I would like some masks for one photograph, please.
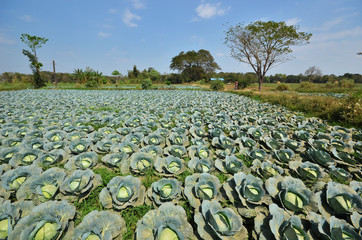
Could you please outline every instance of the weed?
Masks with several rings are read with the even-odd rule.
[[[219,180],[222,185],[228,178],[228,176],[221,172],[218,172],[216,175],[216,176]]]
[[[177,179],[183,183],[185,182],[186,177],[192,175],[192,172],[191,172],[187,170],[185,171],[181,174],[177,176]]]
[[[140,205],[142,206],[130,207],[125,209],[120,212],[120,213],[122,217],[125,221],[127,229],[127,231],[123,237],[123,239],[128,240],[134,239],[134,235],[136,228],[137,223],[146,213],[152,209],[151,206],[144,205]]]
[[[151,168],[147,170],[146,171],[143,176],[139,176],[143,185],[147,188],[151,187],[152,183],[157,181],[162,178],[154,173],[156,172]]]

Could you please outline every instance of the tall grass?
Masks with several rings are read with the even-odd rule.
[[[308,96],[298,95],[294,93],[274,92],[258,92],[254,91],[244,92],[240,92],[230,91],[232,92],[241,95],[247,96],[260,101],[281,105],[291,110],[303,112],[310,116],[314,116],[328,121],[332,124],[336,124],[348,127],[353,127],[362,128],[362,99],[358,96],[353,95],[347,98],[338,98],[323,96]]]

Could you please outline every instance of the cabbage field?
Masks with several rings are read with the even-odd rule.
[[[328,239],[361,239],[362,230],[362,130],[329,125],[317,118],[309,118],[283,108],[229,93],[187,90],[162,91],[114,90],[89,91],[83,90],[25,90],[0,93],[0,239],[29,240],[77,239],[81,240],[146,239],[170,240],[185,239],[283,239],[287,240]]]

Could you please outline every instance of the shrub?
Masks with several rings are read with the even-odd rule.
[[[211,90],[215,91],[219,91],[224,89],[224,85],[223,81],[219,80],[214,80],[216,81],[212,81],[210,87]]]
[[[168,80],[164,83],[166,83],[166,85],[171,85],[171,81]]]
[[[94,88],[98,87],[99,84],[97,80],[91,77],[92,78],[87,79],[87,81],[85,85],[87,86],[85,87]]]
[[[313,84],[309,82],[302,82],[298,88],[299,89],[309,89],[313,88]]]
[[[288,91],[289,89],[288,85],[284,84],[279,84],[276,89],[278,91]]]
[[[241,78],[238,80],[238,84],[237,89],[243,89],[247,87],[251,84],[251,81],[247,79],[243,78]]]
[[[340,86],[338,87],[345,88],[353,88],[354,86],[354,80],[352,79],[343,78],[343,79],[339,81],[338,85]]]
[[[149,79],[145,79],[141,81],[141,83],[142,89],[147,90],[152,88],[152,81]]]

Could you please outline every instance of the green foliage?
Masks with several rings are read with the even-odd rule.
[[[224,89],[224,85],[223,81],[219,80],[214,80],[216,81],[212,81],[210,87],[211,90],[215,91],[219,91]]]
[[[133,207],[127,208],[121,211],[121,215],[123,219],[124,219],[126,223],[127,231],[125,235],[123,237],[124,240],[130,240],[134,239],[134,233],[136,229],[136,225],[138,221],[139,220],[148,212],[152,209],[151,206],[143,205],[139,206]]]
[[[166,83],[166,85],[171,85],[171,81],[168,80],[164,83]]]
[[[203,78],[208,74],[213,73],[216,69],[220,69],[220,68],[212,56],[209,51],[202,49],[197,52],[193,50],[186,52],[181,51],[178,56],[173,57],[170,66],[171,70],[177,70],[183,74],[189,81],[197,81]]]
[[[289,89],[288,85],[284,84],[279,84],[276,89],[278,91],[285,91],[289,90]]]
[[[144,79],[143,81],[142,79],[141,85],[142,89],[147,90],[151,89],[152,87],[152,81],[149,79]]]
[[[312,35],[304,32],[298,32],[298,26],[289,26],[284,22],[279,22],[269,21],[267,22],[257,21],[248,25],[240,24],[229,28],[226,32],[225,42],[231,49],[231,56],[244,63],[250,64],[257,75],[259,83],[259,92],[261,89],[261,85],[266,72],[274,65],[282,63],[288,60],[288,54],[292,52],[291,46],[307,44]]]
[[[343,79],[339,81],[338,86],[342,88],[353,88],[355,86],[354,81],[355,80],[351,79],[343,78]]]
[[[33,84],[35,88],[39,88],[43,87],[47,84],[46,83],[42,78],[40,74],[40,69],[43,65],[43,64],[39,62],[37,56],[36,49],[41,47],[43,45],[48,41],[48,39],[40,37],[35,36],[31,36],[27,34],[21,34],[21,35],[20,39],[33,51],[31,52],[27,50],[23,49],[22,53],[29,58],[30,63],[30,67],[33,73]]]

